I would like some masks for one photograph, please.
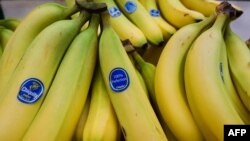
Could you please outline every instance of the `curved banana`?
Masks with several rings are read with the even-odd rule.
[[[9,81],[10,82],[6,84],[6,88],[2,89],[3,95],[0,100],[0,140],[11,140],[13,141],[21,139],[32,122],[36,115],[48,91],[60,63],[67,49],[74,38],[79,32],[82,25],[89,17],[86,13],[82,13],[82,15],[78,19],[70,20],[60,20],[51,24],[42,30],[35,38],[27,49],[25,53],[20,61],[16,67],[14,72]],[[44,132],[40,132],[39,129],[39,134]],[[15,134],[13,137],[13,132]]]
[[[108,22],[109,20],[109,16],[107,12],[102,14],[102,18],[103,26],[102,33],[100,37],[99,46],[99,59],[103,78],[113,106],[119,121],[125,140],[130,141],[138,141],[136,140],[150,141],[154,140],[161,141],[166,141],[167,139],[163,130],[156,116],[148,98],[144,90],[136,73],[135,69],[128,56],[119,38],[119,37]]]
[[[70,140],[72,137],[77,124],[78,119],[79,119],[88,94],[97,58],[97,53],[98,39],[97,32],[99,24],[99,14],[92,14],[89,27],[77,35],[72,42],[63,59],[59,67],[45,99],[40,109],[33,120],[29,128],[24,136],[22,140],[25,141],[31,141],[35,140],[40,141],[52,141],[56,140],[65,141]],[[44,130],[43,133],[39,132],[40,130]]]
[[[7,28],[0,28],[0,42],[3,52],[4,50],[6,46],[6,45],[13,34],[14,32],[11,30]]]
[[[60,4],[56,3],[47,3],[40,5],[35,8],[29,12],[27,16],[24,18],[16,29],[5,48],[5,50],[1,58],[0,63],[0,100],[4,94],[2,90],[7,87],[6,83],[7,84],[11,76],[22,57],[29,45],[34,39],[44,28],[58,20],[63,19],[69,16],[77,11],[77,7],[71,8],[67,8],[64,6]]]
[[[169,39],[160,56],[158,63],[156,67],[155,82],[156,100],[162,115],[165,121],[168,125],[170,129],[175,135],[179,140],[185,140],[187,137],[194,141],[197,140],[203,140],[203,136],[199,128],[196,123],[190,110],[187,102],[185,89],[184,82],[184,66],[187,53],[191,45],[196,38],[207,28],[215,21],[216,15],[214,14],[209,17],[201,22],[197,23],[193,23],[185,26],[180,29]]]
[[[137,0],[115,0],[115,1],[121,10],[137,27],[143,32],[147,39],[150,43],[158,46],[164,42],[164,39],[163,34],[160,28],[154,21],[151,17],[150,15],[140,2]]]
[[[193,43],[191,47],[188,52],[185,63],[184,74],[184,78],[187,97],[190,108],[198,124],[201,129],[206,129],[204,135],[206,137],[206,135],[211,135],[207,140],[213,136],[213,140],[223,141],[224,136],[223,129],[225,124],[244,124],[244,123],[235,108],[233,104],[229,99],[227,88],[225,86],[223,80],[223,75],[221,75],[223,67],[221,59],[221,50],[225,43],[224,40],[224,28],[228,23],[231,17],[229,17],[230,13],[232,7],[223,5],[228,3],[221,4],[221,8],[225,7],[227,9],[222,9],[222,12],[219,12],[214,24],[210,28],[199,35]]]
[[[156,1],[157,0],[139,0],[139,1],[147,10],[150,14],[151,18],[157,23],[161,30],[163,34],[164,38],[164,40],[168,40],[176,31],[175,27],[170,24],[164,19],[163,18],[159,9],[158,8]]]
[[[234,32],[232,30],[230,26],[227,27],[225,35],[225,40],[227,48],[227,52],[230,70],[233,78],[234,82],[237,83],[238,87],[242,89],[243,93],[238,90],[239,92],[240,97],[242,101],[247,108],[250,113],[250,87],[249,89],[250,81],[250,70],[249,65],[250,57],[250,53],[249,49],[242,38]]]
[[[87,119],[83,132],[83,140],[90,141],[119,141],[121,133],[121,132],[118,120],[112,105],[110,101],[108,93],[105,86],[99,66],[97,63],[97,67],[94,76],[91,89],[91,97],[89,113]]]
[[[158,0],[158,2],[159,8],[163,16],[169,23],[173,25],[177,28],[179,28],[183,27],[183,26],[188,24],[197,22],[203,20],[205,17],[202,13],[189,9],[182,4],[180,0]]]
[[[88,117],[89,110],[90,104],[90,90],[89,93],[86,99],[84,106],[82,110],[81,115],[78,121],[75,129],[74,132],[72,139],[72,141],[83,141],[82,135],[83,137],[83,132],[86,122],[86,121]]]
[[[139,53],[135,51],[135,52],[132,53],[133,58],[135,61],[135,66],[139,72],[141,76],[143,81],[144,81],[148,92],[149,92],[149,96],[150,100],[155,99],[154,81],[155,73],[155,67],[154,65],[150,63],[145,61]]]
[[[220,2],[221,1],[211,0],[180,0],[187,8],[197,11],[203,14],[208,17],[209,16],[215,12],[217,4],[218,6]]]
[[[6,27],[6,28],[11,30],[14,31],[15,31],[15,30],[21,22],[21,20],[17,18],[4,18],[6,19],[1,19],[0,21],[0,25]]]
[[[221,54],[222,60],[221,58],[222,63],[220,65],[222,66],[220,66],[222,73],[225,86],[228,91],[228,95],[229,99],[234,106],[236,110],[240,116],[243,121],[247,124],[250,124],[250,113],[242,102],[242,100],[239,95],[239,91],[237,94],[237,91],[234,82],[233,84],[232,74],[230,70],[229,69],[229,62],[228,64],[229,57],[227,54],[226,44],[222,44],[225,46],[222,46]],[[238,42],[231,41],[230,43],[230,47],[232,47],[233,44],[231,42],[234,42],[234,48],[239,46],[240,45],[236,44]],[[233,31],[230,29],[226,29],[230,31],[227,31],[232,33],[225,33],[225,36],[229,36],[232,34],[236,34],[231,32]],[[230,28],[229,24],[227,27],[228,28]],[[243,39],[241,42],[243,43]],[[249,83],[250,85],[250,80]],[[245,51],[247,51],[246,49]],[[237,53],[239,53],[238,51]],[[250,53],[249,54],[250,56]],[[249,58],[250,60],[250,57]]]
[[[128,39],[134,47],[142,47],[147,45],[147,40],[145,36],[141,30],[133,23],[121,12],[119,8],[114,1],[115,0],[94,0],[94,2],[103,2],[107,4],[108,10],[111,17],[110,19],[110,23],[112,26],[112,27],[116,32],[122,41],[124,41]]]

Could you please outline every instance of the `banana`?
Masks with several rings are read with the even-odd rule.
[[[87,119],[83,132],[83,140],[90,141],[119,141],[121,133],[121,132],[118,120],[112,105],[110,101],[109,96],[104,83],[100,69],[99,64],[97,64],[91,89],[91,96],[89,113]]]
[[[144,90],[136,73],[135,69],[128,56],[118,36],[109,23],[109,15],[106,11],[102,15],[102,20],[103,26],[102,33],[100,37],[99,46],[99,58],[102,75],[110,98],[119,122],[120,123],[125,140],[130,141],[135,141],[140,140],[147,141],[158,140],[156,141],[168,140],[154,112],[147,95]]]
[[[183,5],[192,10],[197,11],[208,17],[209,16],[215,12],[216,8],[221,2],[222,1],[212,0],[180,0],[183,4]],[[238,10],[241,10],[241,8],[236,5],[232,4],[232,6]]]
[[[165,40],[168,40],[176,31],[175,27],[170,24],[164,19],[163,18],[157,5],[156,0],[139,0],[139,1],[147,10],[150,14],[151,18],[155,21],[160,28],[163,34]]]
[[[55,74],[66,50],[74,38],[79,32],[82,25],[89,17],[84,11],[81,16],[77,19],[71,20],[60,20],[51,24],[42,30],[35,38],[27,49],[21,60],[16,67],[14,72],[9,81],[6,88],[1,91],[5,94],[1,97],[0,106],[0,140],[9,140],[13,141],[20,140],[23,136],[34,118],[39,110],[45,97],[52,82]],[[38,131],[39,134],[43,132]]]
[[[228,2],[226,2],[218,6],[218,14],[214,24],[208,29],[200,34],[193,43],[191,47],[188,52],[185,63],[184,72],[184,77],[187,99],[191,110],[200,128],[205,130],[204,136],[209,138],[206,139],[210,141],[212,137],[214,141],[215,140],[223,141],[224,136],[223,132],[223,128],[225,124],[244,124],[244,123],[235,108],[233,104],[229,99],[228,92],[223,82],[223,75],[221,75],[221,69],[223,69],[221,63],[223,63],[221,60],[221,51],[224,44],[224,27],[228,24],[230,19],[231,11],[235,12]]]
[[[5,48],[7,43],[8,43],[8,42],[10,38],[13,34],[14,32],[11,30],[7,28],[0,28],[0,42],[3,52]]]
[[[29,12],[27,16],[23,19],[13,34],[5,48],[5,50],[1,58],[0,63],[0,100],[1,98],[5,94],[1,91],[6,87],[9,80],[17,65],[21,59],[26,50],[29,45],[37,35],[39,32],[52,23],[61,19],[67,18],[69,16],[73,13],[75,13],[78,9],[77,7],[69,8],[57,3],[46,3],[38,6]]]
[[[6,19],[1,19],[0,21],[0,25],[6,27],[6,28],[11,30],[14,31],[15,31],[15,30],[21,22],[21,20],[17,18],[4,18]]]
[[[215,12],[216,6],[218,6],[220,2],[215,0],[180,0],[187,8],[197,11],[203,14],[208,17],[209,16]]]
[[[173,25],[177,28],[179,28],[183,27],[183,26],[188,24],[197,22],[203,20],[205,17],[202,13],[189,9],[182,4],[180,0],[158,0],[158,2],[159,8],[163,16],[169,23]]]
[[[39,111],[36,115],[29,128],[25,134],[22,140],[25,141],[31,141],[35,140],[40,141],[52,141],[56,140],[61,141],[66,141],[71,139],[72,137],[85,102],[87,97],[93,74],[97,58],[97,53],[98,39],[97,32],[99,24],[99,14],[92,14],[92,15],[89,27],[85,30],[78,34],[72,42],[63,59],[58,69],[55,77],[52,83],[45,99]],[[39,130],[46,130],[41,133]]]
[[[240,89],[238,88],[242,89],[237,91],[239,91],[239,95],[243,103],[247,108],[250,113],[250,90],[249,86],[250,82],[250,69],[249,65],[250,57],[250,52],[244,40],[231,29],[230,24],[226,30],[225,36],[225,40],[227,49],[228,60],[229,62],[229,66],[233,79],[233,80],[237,85],[238,87],[236,88]]]
[[[148,62],[146,62],[138,52],[134,51],[132,54],[132,56],[135,61],[135,66],[139,72],[142,78],[142,79],[145,83],[147,90],[148,91],[150,95],[149,95],[151,102],[155,97],[154,84],[155,70],[155,66],[152,64]]]
[[[156,100],[162,115],[165,121],[168,125],[170,129],[176,137],[180,140],[184,140],[189,137],[192,141],[199,140],[203,140],[203,136],[201,132],[194,119],[189,107],[186,97],[184,82],[184,66],[187,53],[191,45],[196,38],[207,28],[215,21],[216,15],[214,14],[208,18],[198,23],[193,23],[185,26],[178,30],[168,41],[161,53],[158,63],[156,67],[155,78],[155,82]]]
[[[142,57],[139,53],[135,52],[132,53],[133,57],[136,63],[137,68],[139,71],[147,87],[151,103],[156,114],[163,129],[168,139],[168,140],[173,141],[177,141],[176,137],[175,136],[169,128],[165,121],[164,120],[159,110],[159,108],[156,101],[155,94],[155,90],[154,85],[155,81],[155,72],[156,68],[153,64],[146,61]]]
[[[73,138],[72,136],[72,141],[82,141],[83,130],[85,126],[87,118],[88,118],[89,109],[90,105],[90,94],[88,94],[88,95],[85,102],[84,106],[82,110],[81,115],[77,123],[77,125],[74,131]]]
[[[221,58],[222,63],[220,64],[222,69],[221,69],[225,86],[228,91],[228,95],[229,99],[233,103],[236,110],[239,114],[241,118],[246,124],[250,124],[250,113],[246,108],[242,102],[242,101],[239,96],[235,87],[235,83],[234,85],[233,82],[229,68],[228,60],[227,49],[226,44],[223,44],[221,54],[222,60]],[[231,36],[230,35],[230,33],[227,33],[229,34],[225,33],[225,37],[226,36]],[[229,29],[226,29],[230,31],[227,32],[231,32],[233,32]],[[232,46],[231,42],[230,44],[230,48]],[[229,24],[227,27],[228,28],[230,28]],[[239,46],[237,44],[233,44],[235,45]],[[234,40],[233,42],[235,43]],[[235,47],[234,45],[233,47]],[[250,57],[249,58],[250,60]]]
[[[147,39],[150,43],[157,46],[161,45],[164,41],[163,33],[162,32],[160,28],[154,21],[151,17],[150,15],[140,2],[137,0],[115,0],[115,1],[123,13],[143,32]]]
[[[147,45],[147,40],[143,32],[133,23],[122,13],[117,5],[114,1],[115,0],[94,0],[94,2],[102,2],[107,4],[108,10],[111,17],[110,19],[110,23],[112,26],[112,27],[116,32],[122,41],[129,40],[134,47],[142,47]]]

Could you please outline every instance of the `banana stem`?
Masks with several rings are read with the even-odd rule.
[[[231,21],[236,19],[242,15],[243,13],[243,11],[235,8],[228,2],[221,2],[216,8],[217,15],[218,14],[223,13],[228,15],[229,16]]]
[[[84,10],[83,9],[80,13],[79,17],[74,20],[78,20],[81,22],[78,22],[82,25],[87,22],[90,18],[90,13]]]
[[[101,17],[102,23],[101,21],[102,25],[101,24],[102,28],[106,27],[110,27],[111,26],[109,22],[110,16],[107,10],[101,13]]]
[[[89,28],[96,29],[97,31],[100,21],[100,15],[98,14],[94,14],[94,12],[91,16]]]

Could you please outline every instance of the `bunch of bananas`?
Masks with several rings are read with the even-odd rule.
[[[250,76],[249,69],[250,53],[246,43],[231,29],[230,24],[242,14],[241,10],[227,2],[220,2],[209,0],[97,0],[90,1],[82,0],[65,0],[66,5],[53,2],[47,2],[36,7],[32,10],[12,28],[8,27],[12,32],[11,36],[6,40],[0,60],[0,140],[7,141],[53,141],[57,140],[64,141],[141,141],[174,141],[181,140],[201,141],[206,140],[217,141],[223,141],[223,124],[250,124]],[[0,29],[7,29],[6,23]],[[200,4],[205,6],[201,9]]]
[[[200,22],[187,25],[178,30],[168,41],[160,56],[156,69],[155,76],[155,95],[158,106],[163,118],[173,133],[180,140],[184,140],[188,138],[193,141],[206,139],[213,141],[217,140],[222,141],[224,137],[223,130],[223,125],[228,124],[250,124],[250,110],[249,106],[250,98],[249,92],[250,76],[250,67],[249,69],[250,54],[249,50],[244,40],[239,37],[236,33],[232,31],[230,24],[242,14],[242,11],[235,9],[228,3],[224,2],[216,8],[216,13],[212,14],[206,19]]]

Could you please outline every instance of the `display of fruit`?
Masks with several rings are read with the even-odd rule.
[[[238,6],[226,1],[206,0],[66,0],[62,3],[54,2],[46,2],[31,9],[23,19],[13,18],[0,19],[0,140],[9,141],[129,141],[224,141],[224,125],[250,125],[250,56],[249,43],[238,35],[231,26],[244,12]]]

